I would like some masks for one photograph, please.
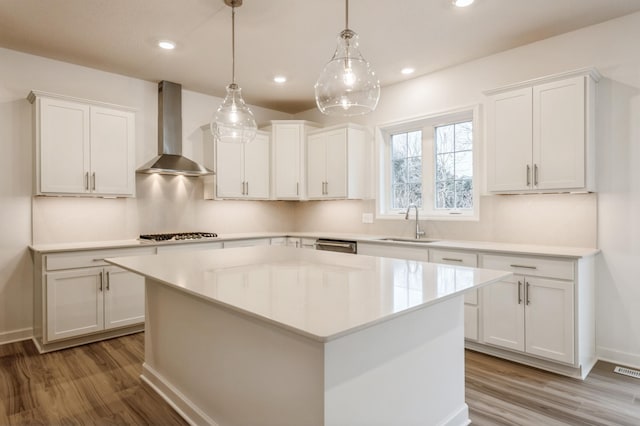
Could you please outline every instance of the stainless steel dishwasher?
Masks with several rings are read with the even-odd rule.
[[[342,240],[330,239],[318,239],[315,244],[316,250],[320,250],[338,252],[353,254],[357,254],[357,242],[355,241]]]

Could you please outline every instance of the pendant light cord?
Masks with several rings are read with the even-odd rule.
[[[235,6],[232,6],[232,84],[236,84],[235,77]]]
[[[346,0],[345,3],[345,29],[349,29],[349,0]]]

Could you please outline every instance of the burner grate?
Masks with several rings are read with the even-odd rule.
[[[154,241],[187,240],[207,238],[213,238],[217,237],[217,233],[203,232],[185,232],[181,233],[170,233],[148,234],[143,234],[139,236],[139,239],[146,240]]]

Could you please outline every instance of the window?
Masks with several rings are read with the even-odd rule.
[[[477,142],[475,137],[478,133],[475,123],[477,107],[464,110],[429,116],[406,122],[393,124],[379,128],[380,180],[378,199],[378,213],[382,216],[397,217],[398,213],[404,213],[409,205],[414,204],[419,208],[423,217],[441,219],[478,219],[478,185],[474,181],[477,170]]]

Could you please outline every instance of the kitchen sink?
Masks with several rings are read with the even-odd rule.
[[[439,241],[441,240],[425,238],[423,239],[400,238],[399,238],[389,237],[388,238],[384,238],[380,239],[381,241],[398,242],[402,242],[419,243],[423,244],[434,243]]]

